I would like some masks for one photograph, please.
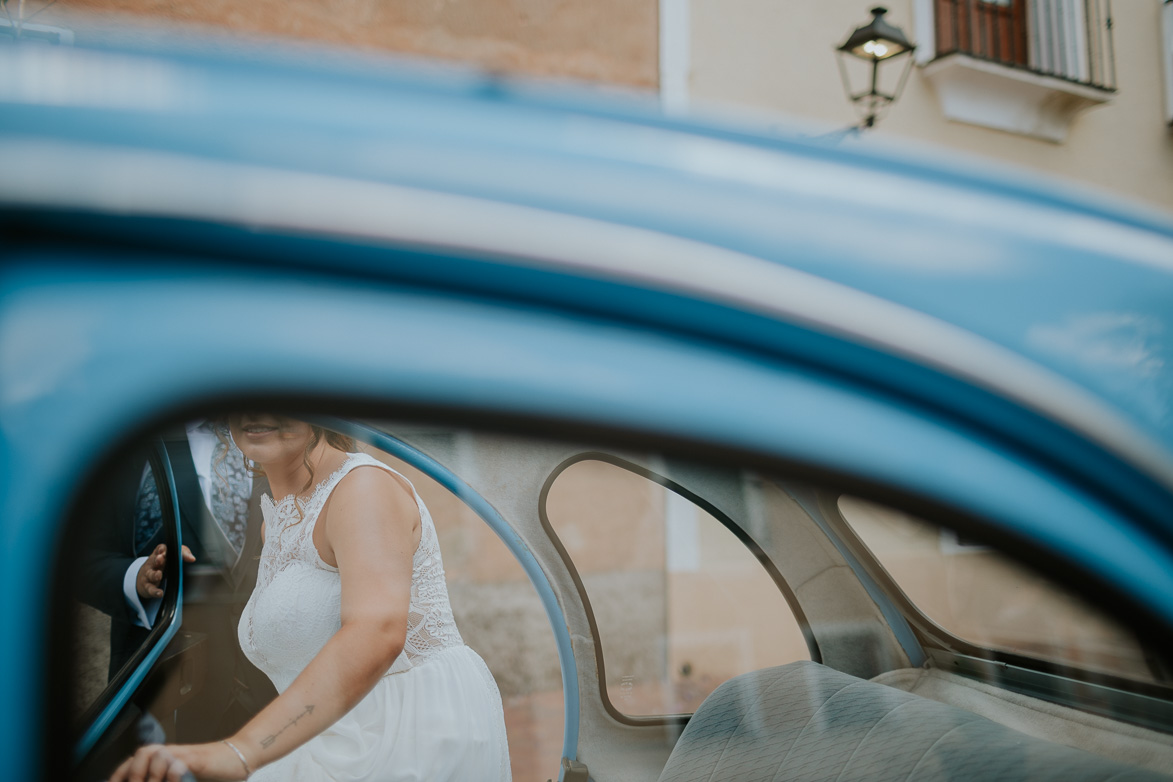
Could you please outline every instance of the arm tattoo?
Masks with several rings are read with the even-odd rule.
[[[305,710],[299,714],[277,732],[268,736],[261,740],[261,746],[266,749],[276,742],[276,738],[288,728],[296,724],[301,718],[313,713],[315,706],[311,704],[306,706]]]

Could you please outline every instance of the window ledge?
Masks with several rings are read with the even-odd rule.
[[[1078,113],[1111,100],[1113,92],[974,58],[963,54],[951,54],[924,65],[923,72],[935,88],[943,113],[949,119],[1060,143],[1065,140],[1070,125]]]

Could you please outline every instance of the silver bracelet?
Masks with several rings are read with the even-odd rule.
[[[233,751],[239,759],[246,773],[246,781],[250,775],[251,777],[251,770],[245,757],[241,751],[232,743],[226,739],[220,741]]]

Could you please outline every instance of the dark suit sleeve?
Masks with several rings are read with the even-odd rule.
[[[126,460],[127,464],[110,472],[92,500],[83,504],[87,511],[75,528],[74,542],[80,547],[79,570],[75,583],[78,599],[119,621],[133,623],[135,615],[124,597],[123,583],[126,572],[138,555],[134,550],[134,527],[136,500],[146,460],[145,455],[140,461],[137,456]]]

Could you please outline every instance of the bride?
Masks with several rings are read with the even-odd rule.
[[[510,772],[501,698],[483,660],[462,641],[452,617],[436,535],[429,512],[407,479],[367,454],[354,453],[351,439],[292,419],[268,415],[241,415],[229,419],[232,437],[246,458],[263,470],[278,501],[262,498],[264,543],[256,587],[242,615],[237,634],[246,656],[271,678],[280,695],[234,735],[213,744],[144,746],[117,768],[110,781],[178,780],[189,770],[200,778],[298,781],[509,780]]]

